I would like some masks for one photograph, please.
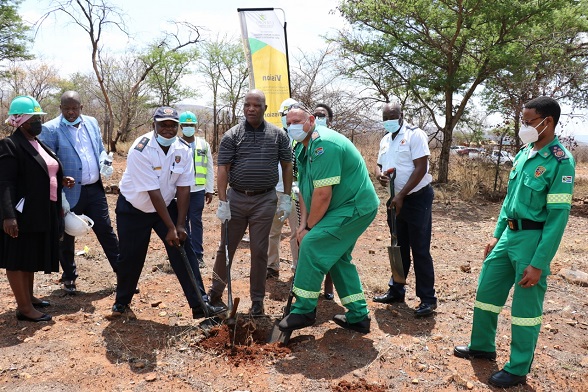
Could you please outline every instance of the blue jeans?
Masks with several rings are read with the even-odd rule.
[[[396,218],[397,236],[406,278],[410,270],[412,253],[416,284],[416,294],[423,303],[437,303],[434,286],[434,267],[430,249],[432,226],[432,205],[434,194],[433,188],[429,185],[415,194],[410,194],[405,197],[399,214]],[[405,291],[404,284],[395,283],[391,278],[389,286],[396,294],[404,295]],[[387,209],[389,227],[392,231],[391,209]]]
[[[190,201],[188,213],[187,215],[186,230],[192,249],[198,258],[202,258],[203,254],[203,233],[202,214],[205,202],[205,190],[195,192],[190,192]]]

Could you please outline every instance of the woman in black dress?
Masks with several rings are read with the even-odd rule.
[[[45,114],[36,100],[28,96],[18,96],[11,102],[6,123],[16,128],[12,135],[0,141],[0,216],[3,226],[3,231],[0,238],[0,267],[6,269],[7,277],[17,302],[16,318],[20,320],[37,322],[51,320],[51,316],[36,309],[49,306],[48,302],[40,300],[33,295],[34,272],[41,271],[48,273],[59,272],[58,243],[63,227],[63,216],[61,204],[61,190],[63,185],[73,186],[73,178],[63,176],[60,162],[53,152],[35,137],[41,133],[41,115]]]

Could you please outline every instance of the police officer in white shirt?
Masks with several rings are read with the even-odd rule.
[[[429,173],[428,158],[430,154],[426,132],[416,127],[404,124],[402,110],[400,104],[386,104],[383,109],[384,128],[388,131],[381,141],[375,174],[382,186],[390,187],[389,169],[395,169],[394,190],[395,195],[388,200],[387,205],[388,224],[392,233],[392,210],[396,213],[397,236],[406,278],[409,271],[412,253],[416,282],[416,293],[421,302],[415,310],[415,317],[431,316],[438,305],[434,287],[434,269],[430,249],[432,222],[432,204],[434,193],[430,184],[432,177]],[[405,286],[390,279],[388,292],[374,298],[375,302],[385,303],[404,302]]]
[[[120,250],[116,297],[111,316],[119,316],[128,310],[144,264],[152,228],[163,241],[171,264],[192,310],[193,318],[203,317],[205,313],[201,305],[196,291],[177,248],[187,237],[185,228],[191,185],[194,181],[194,167],[189,145],[176,136],[179,126],[179,118],[176,110],[169,107],[160,107],[154,112],[153,123],[154,131],[137,138],[131,147],[127,159],[127,166],[120,183],[120,194],[117,202],[116,211]],[[202,296],[207,300],[195,255],[190,246],[185,249]],[[208,315],[220,314],[225,308],[212,306],[206,302]]]

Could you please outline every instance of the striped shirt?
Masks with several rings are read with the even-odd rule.
[[[228,182],[231,187],[240,190],[249,190],[256,191],[274,188],[278,181],[278,165],[279,161],[291,162],[292,156],[289,137],[285,131],[265,121],[259,127],[255,129],[245,121],[227,131],[221,140],[217,162],[218,166],[231,165]]]

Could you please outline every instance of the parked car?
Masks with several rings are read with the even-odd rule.
[[[493,150],[492,153],[487,155],[485,159],[490,162],[496,164],[498,161],[500,165],[512,166],[515,158],[510,152],[502,150],[502,151],[497,150]]]
[[[470,147],[466,149],[467,155],[470,159],[478,159],[482,158],[485,154],[485,150],[482,148],[476,148]]]
[[[450,153],[454,155],[461,155],[466,154],[465,150],[468,148],[465,146],[451,146],[450,149]]]

